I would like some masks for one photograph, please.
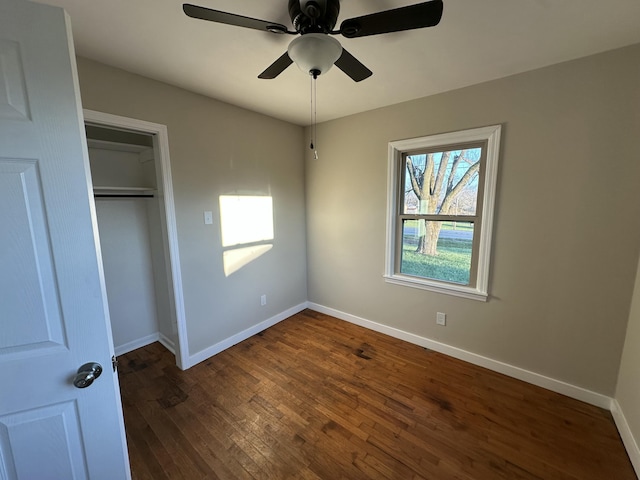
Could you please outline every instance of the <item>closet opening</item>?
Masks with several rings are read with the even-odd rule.
[[[175,213],[166,126],[85,110],[85,126],[108,303],[115,352],[117,356],[157,341],[174,354],[178,368],[184,369],[189,367]]]

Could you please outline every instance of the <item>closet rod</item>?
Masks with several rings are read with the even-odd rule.
[[[120,197],[125,198],[152,198],[155,196],[152,194],[94,194],[95,199],[96,198],[116,198]]]

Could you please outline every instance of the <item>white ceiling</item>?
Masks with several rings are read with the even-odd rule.
[[[640,42],[640,0],[444,0],[444,15],[438,27],[353,39],[335,36],[346,49],[374,72],[373,76],[359,83],[353,81],[336,68],[319,77],[317,85],[317,121],[324,121],[470,85]],[[181,1],[157,0],[38,0],[65,8],[71,16],[77,54],[95,60],[300,125],[310,124],[310,78],[293,65],[274,80],[260,80],[256,76],[282,54],[293,37],[192,19],[183,14]],[[189,0],[190,3],[291,26],[285,0]],[[338,26],[343,19],[420,2],[415,0],[342,0]]]

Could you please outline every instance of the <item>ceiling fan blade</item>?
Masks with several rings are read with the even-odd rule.
[[[284,33],[297,34],[297,32],[289,31],[286,26],[273,22],[266,21],[243,16],[220,11],[190,4],[183,4],[183,10],[186,15],[193,18],[205,20],[220,23],[276,33]]]
[[[408,30],[433,26],[437,25],[442,17],[443,7],[443,0],[433,0],[431,1],[376,13],[344,20],[341,24],[340,29],[340,33],[347,38],[353,38],[386,33]]]
[[[274,62],[257,77],[263,79],[273,79],[281,73],[293,63],[287,52],[286,52]]]
[[[371,76],[372,72],[365,66],[347,51],[343,47],[341,55],[335,63],[336,66],[356,82],[359,82]]]

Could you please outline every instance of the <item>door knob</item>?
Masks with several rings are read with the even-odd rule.
[[[95,379],[96,379],[101,375],[102,371],[102,366],[98,363],[94,362],[90,362],[83,365],[79,368],[75,377],[73,381],[74,386],[78,388],[85,388],[91,385]]]

